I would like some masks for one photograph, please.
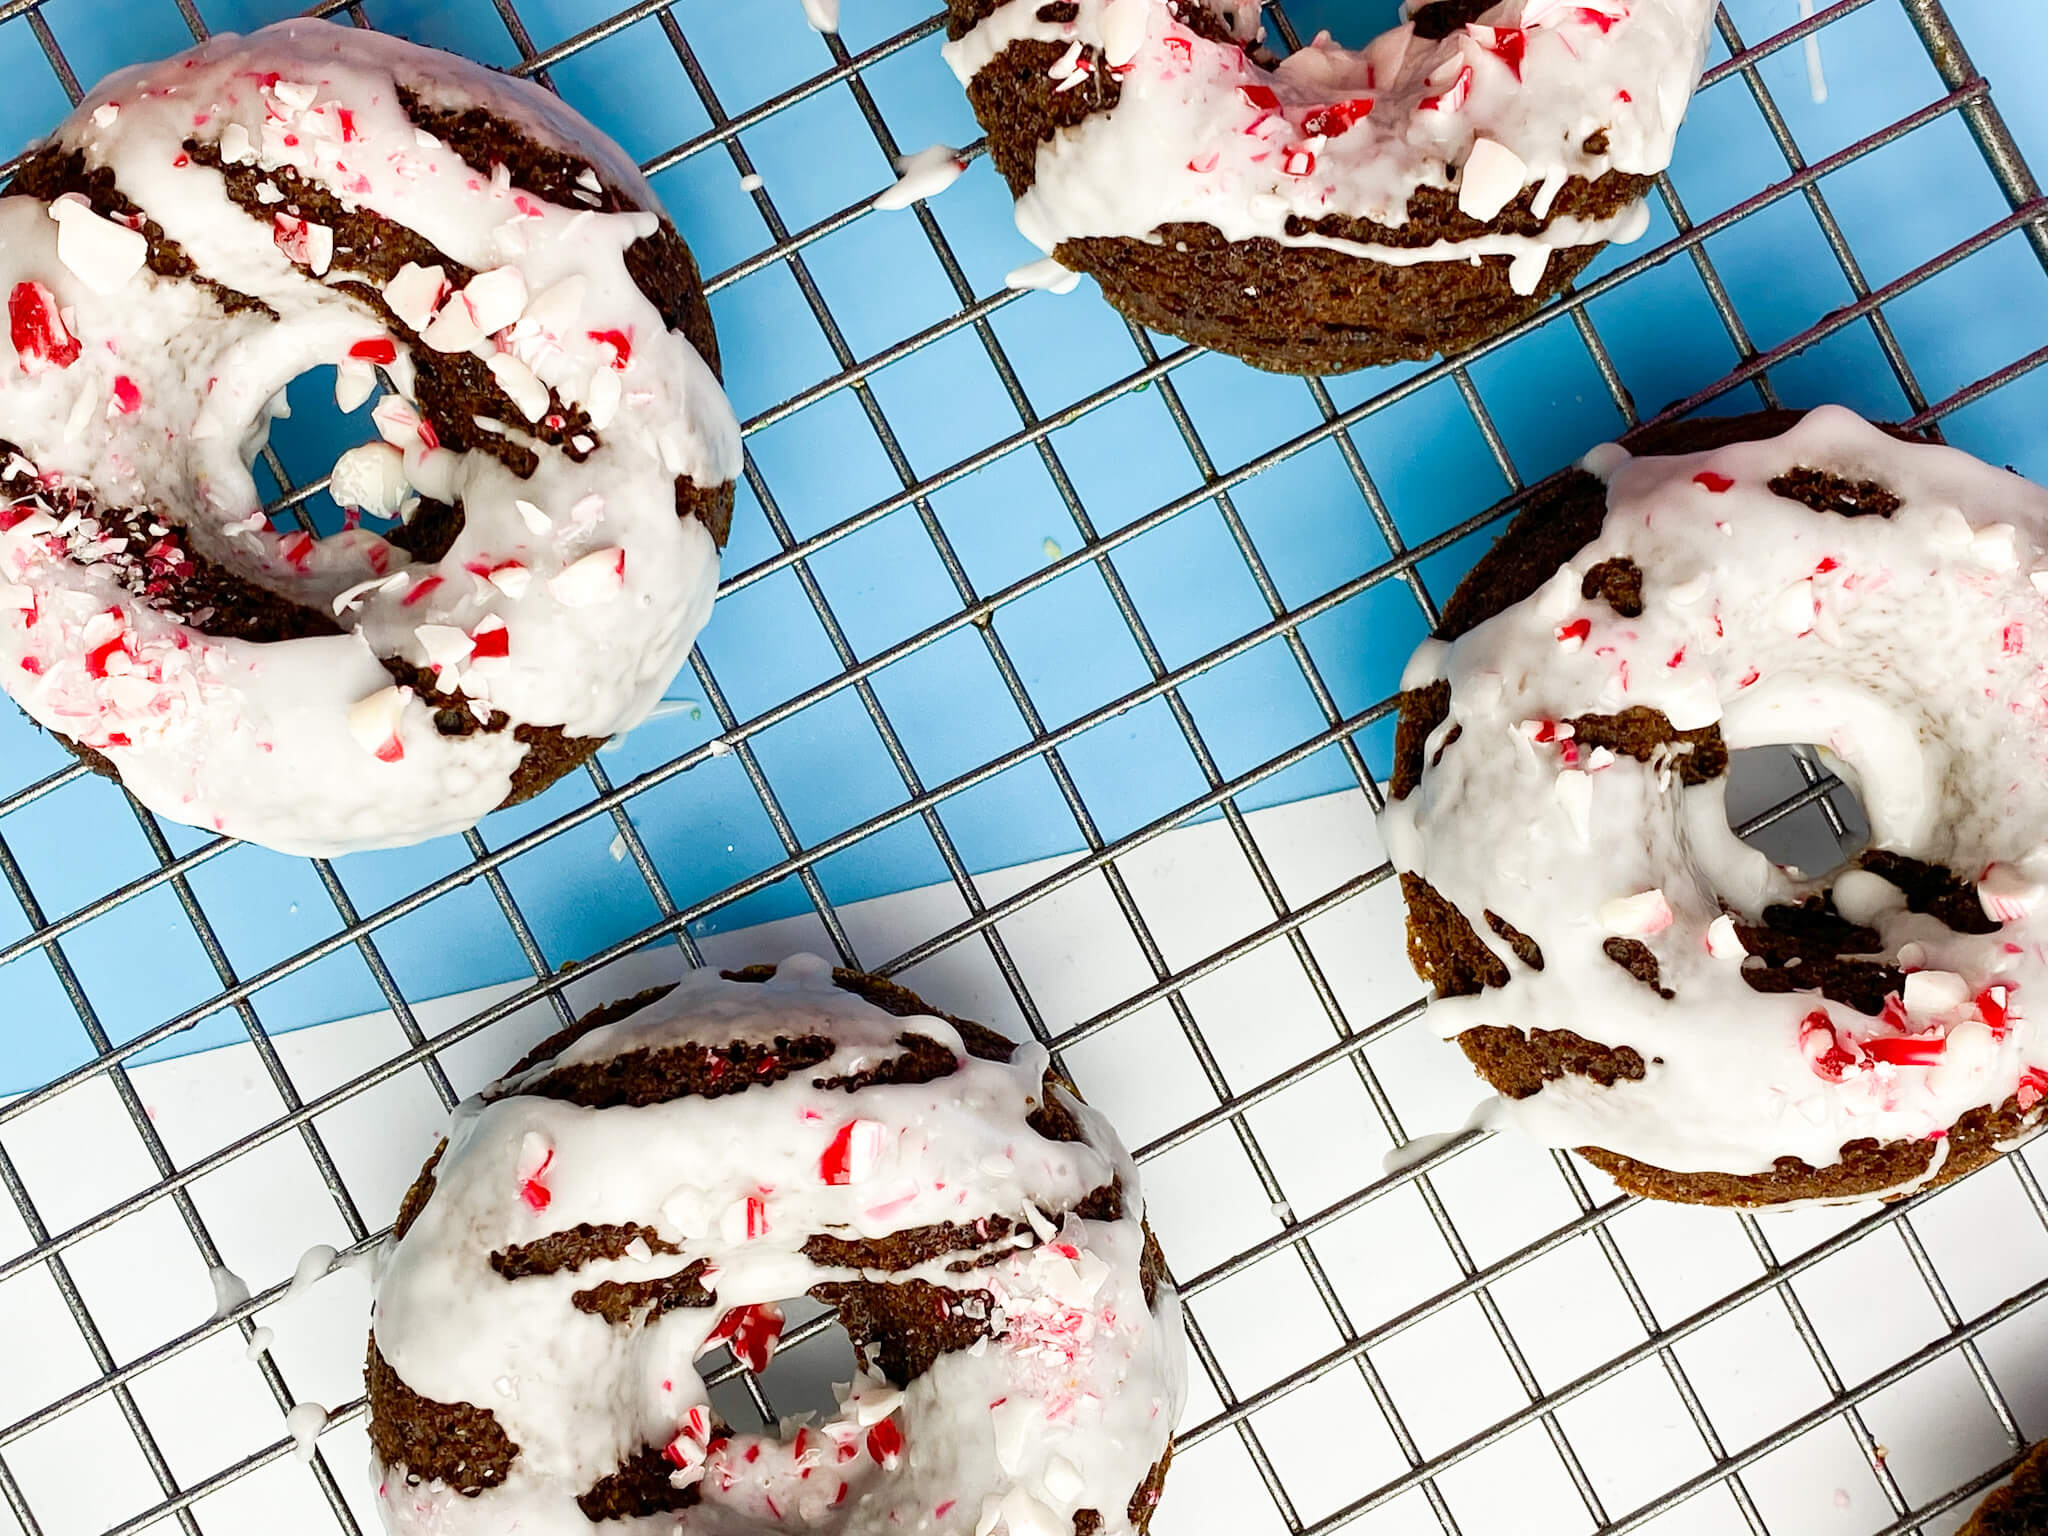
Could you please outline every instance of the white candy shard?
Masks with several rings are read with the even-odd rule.
[[[520,319],[527,305],[528,288],[524,275],[518,267],[501,266],[478,274],[462,291],[470,309],[470,317],[479,330],[488,335],[504,330]]]
[[[529,368],[511,353],[498,353],[488,358],[487,363],[496,382],[529,421],[538,421],[546,414],[550,404],[550,391]]]
[[[515,499],[514,505],[528,529],[537,536],[543,536],[552,529],[552,519],[538,506],[529,500]]]
[[[396,317],[416,333],[427,327],[446,287],[445,274],[440,265],[422,267],[407,261],[384,286],[384,300]]]
[[[602,431],[609,427],[616,417],[623,395],[623,384],[618,373],[608,368],[601,368],[594,373],[582,404],[593,428]]]
[[[905,1393],[884,1383],[877,1385],[863,1385],[862,1389],[847,1401],[853,1410],[855,1422],[861,1427],[869,1427],[888,1418],[900,1408],[905,1400]]]
[[[1712,676],[1700,670],[1688,683],[1663,698],[1662,708],[1672,729],[1684,731],[1701,729],[1719,722],[1723,713],[1719,689]]]
[[[1483,223],[1491,223],[1518,194],[1529,178],[1529,169],[1525,161],[1511,149],[1491,139],[1480,137],[1475,140],[1462,172],[1458,204],[1461,213]]]
[[[1652,889],[1603,902],[1599,910],[1599,922],[1605,931],[1615,936],[1644,937],[1656,934],[1671,926],[1675,916],[1661,888]]]
[[[2015,528],[2012,524],[2000,522],[1988,525],[1975,531],[1972,541],[1972,556],[1981,564],[1990,569],[2001,572],[2015,570],[2018,565]]]
[[[623,590],[626,552],[623,548],[607,547],[583,556],[551,579],[548,584],[551,595],[565,606],[574,608],[590,606],[613,599]]]
[[[1792,635],[1804,635],[1813,629],[1816,609],[1812,579],[1805,579],[1791,585],[1779,594],[1774,606],[1774,614],[1778,624]]]
[[[1586,772],[1576,769],[1563,769],[1558,775],[1554,786],[1556,797],[1581,844],[1590,843],[1590,812],[1592,784]]]
[[[448,354],[470,351],[485,339],[485,333],[477,323],[466,298],[458,293],[442,304],[420,335],[423,343],[433,350]]]
[[[510,598],[516,601],[524,596],[531,586],[532,573],[529,568],[517,562],[509,562],[492,569],[488,577],[489,583]]]
[[[335,401],[337,409],[345,414],[354,412],[374,394],[377,386],[377,375],[371,363],[354,359],[345,359],[336,366]]]
[[[395,395],[387,395],[372,408],[371,420],[383,441],[403,451],[416,448],[422,445],[421,419],[417,411],[409,402]]]
[[[149,244],[142,233],[97,215],[83,197],[68,192],[49,205],[48,214],[58,225],[57,253],[60,261],[94,293],[105,296],[118,292],[145,264]]]
[[[231,122],[224,127],[217,143],[221,161],[229,167],[255,163],[257,156],[247,129],[239,122]]]
[[[998,1464],[1007,1475],[1015,1476],[1023,1466],[1025,1453],[1044,1423],[1044,1414],[1039,1404],[1027,1398],[1012,1396],[989,1410]]]
[[[1147,39],[1149,14],[1153,8],[1150,0],[1104,0],[1099,20],[1100,46],[1104,62],[1110,69],[1122,69],[1134,60]]]
[[[436,624],[424,624],[417,627],[415,634],[425,654],[427,666],[443,673],[454,670],[469,659],[474,647],[469,635],[459,627]]]
[[[1056,1454],[1049,1458],[1042,1472],[1042,1479],[1045,1490],[1055,1503],[1065,1505],[1074,1503],[1080,1499],[1086,1488],[1081,1472],[1066,1458]]]
[[[1901,1000],[1911,1014],[1938,1015],[1969,1002],[1973,994],[1968,982],[1959,974],[1938,970],[1919,970],[1906,974]]]
[[[387,441],[363,444],[345,451],[337,460],[330,475],[329,494],[339,506],[359,508],[373,516],[393,517],[411,491],[401,450]]]
[[[1736,931],[1736,924],[1730,915],[1723,913],[1715,918],[1709,925],[1706,934],[1706,946],[1709,954],[1716,959],[1740,961],[1748,952]]]

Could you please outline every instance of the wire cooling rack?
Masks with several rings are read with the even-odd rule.
[[[287,1182],[343,1258],[375,1247],[397,1192],[339,1150],[430,1123],[528,1039],[614,984],[656,945],[702,964],[718,930],[772,919],[859,963],[1045,1040],[1125,1125],[1189,1308],[1195,1390],[1159,1531],[1949,1531],[2048,1421],[2048,1205],[2027,1154],[1895,1207],[1760,1218],[1641,1205],[1576,1163],[1469,1131],[1386,1177],[1377,1153],[1453,1123],[1464,1068],[1420,1031],[1418,987],[1399,964],[1398,903],[1370,833],[1400,660],[1510,506],[1589,443],[1645,418],[1841,399],[2037,472],[2048,205],[1962,34],[2023,81],[2048,61],[2048,31],[2000,0],[1733,0],[1648,243],[1607,253],[1565,301],[1463,359],[1324,382],[1267,379],[1116,322],[1094,300],[1008,292],[1002,266],[1027,260],[985,163],[934,204],[887,216],[868,207],[886,174],[791,209],[762,160],[791,152],[781,126],[828,102],[882,160],[918,148],[918,101],[958,100],[934,57],[942,20],[846,0],[847,36],[731,50],[732,26],[782,27],[778,1],[648,0],[600,20],[564,0],[490,0],[489,6],[321,7],[477,53],[562,89],[599,120],[614,70],[707,123],[647,155],[706,265],[751,453],[719,614],[693,667],[695,739],[640,735],[527,813],[502,816],[382,885],[354,861],[229,864],[333,908],[325,931],[249,953],[215,861],[257,855],[171,827],[45,756],[0,776],[0,870],[19,907],[0,971],[46,976],[45,1003],[6,1023],[0,1065],[75,1014],[86,1047],[0,1111],[0,1530],[363,1530],[361,1399],[341,1368],[291,1365],[285,1267],[246,1260],[218,1236]],[[11,91],[62,106],[98,69],[268,15],[196,0],[5,0],[0,35]],[[263,1111],[195,1136],[157,1125],[155,1068],[139,1064],[224,1021]],[[942,303],[892,330],[842,272],[846,238],[888,219],[937,266]],[[767,451],[785,423],[842,409],[893,483],[823,521],[779,480],[819,490],[844,468]],[[777,730],[809,720],[828,746],[870,728],[891,774],[887,795],[820,831],[805,811],[830,776],[776,755]],[[990,576],[957,507],[1011,496],[1020,464],[1050,486],[1069,548]],[[1854,806],[1811,760],[1752,767],[1750,828],[1853,838]],[[946,600],[876,640],[887,580],[846,593],[834,557],[885,527],[942,579]],[[1083,577],[1141,667],[1137,682],[1090,680],[1088,658],[1044,662],[1052,591]],[[904,924],[857,919],[844,857],[907,835],[939,883]],[[749,593],[791,592],[827,657],[809,673],[744,672]],[[450,1012],[434,973],[392,956],[457,948],[488,928],[530,976]],[[905,675],[964,648],[976,690],[934,706],[969,738],[946,752],[908,737]],[[159,945],[196,943],[210,979],[140,1018],[100,1002]],[[138,863],[61,839],[43,856],[38,812],[89,792],[140,836]],[[346,1069],[311,1067],[324,982],[341,962],[374,985]],[[966,807],[1027,770],[1038,785],[1029,840],[962,845]],[[1098,975],[1033,941],[1040,916],[1082,902],[1126,958]],[[898,380],[937,354],[968,358],[995,385],[996,415],[900,392]],[[1192,477],[1169,495],[1102,494],[1099,461],[1164,447]],[[708,796],[724,781],[755,799],[769,836],[716,861]],[[269,454],[280,514],[319,524],[322,465]],[[133,1323],[135,1294],[189,1288],[223,1280],[213,1318]],[[1199,525],[1214,546],[1164,589],[1138,574],[1161,534]],[[1301,0],[1267,10],[1276,38],[1384,22]],[[578,905],[625,913],[600,937],[532,915],[564,883]],[[742,253],[688,203],[714,185],[762,234]],[[317,1387],[334,1408],[301,1468],[283,1416]],[[230,1381],[261,1391],[255,1430],[205,1435]],[[771,1390],[729,1367],[720,1380],[769,1418]],[[772,276],[789,302],[768,321],[747,285]],[[1266,669],[1217,699],[1204,689],[1254,660]],[[791,1332],[792,1355],[832,1332],[820,1317]],[[1823,116],[1820,46],[1844,116]],[[1127,438],[1135,401],[1166,434]],[[66,1372],[35,1367],[65,1329]],[[1337,521],[1288,524],[1312,500]]]

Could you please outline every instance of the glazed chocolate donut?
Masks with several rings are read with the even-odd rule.
[[[1001,1521],[1013,1536],[1109,1536],[1148,1528],[1186,1388],[1180,1306],[1143,1218],[1135,1168],[1106,1123],[1048,1070],[1046,1053],[944,1015],[893,983],[801,956],[777,967],[691,978],[583,1017],[466,1105],[403,1204],[377,1290],[368,1375],[370,1426],[388,1529],[448,1536],[643,1530],[987,1533]],[[802,1295],[837,1306],[860,1369],[832,1415],[779,1436],[724,1423],[695,1362],[722,1341],[753,1370],[764,1369],[784,1326],[779,1303]]]
[[[1427,1015],[1500,1093],[1495,1119],[1550,1145],[1575,1147],[1629,1190],[1667,1199],[1741,1205],[1895,1196],[1978,1168],[2040,1121],[2048,1092],[2048,603],[2048,491],[1947,448],[1887,434],[1840,409],[1678,425],[1597,451],[1533,502],[1462,585],[1405,675],[1393,784],[1381,829],[1407,899],[1411,959],[1437,993]],[[1774,864],[1731,832],[1723,801],[1730,750],[1816,743],[1862,799],[1870,846],[1847,867],[1816,879]]]
[[[1130,319],[1280,372],[1332,373],[1455,350],[1494,335],[1564,288],[1610,240],[1634,240],[1648,227],[1642,195],[1669,162],[1675,135],[1702,67],[1714,0],[1437,0],[1356,52],[1321,37],[1275,65],[1260,47],[1259,5],[1239,0],[949,0],[948,60],[967,89],[995,160],[1017,200],[1018,227],[1048,258],[1011,276],[1013,284],[1064,287],[1086,272]]]
[[[161,814],[291,852],[322,854],[404,843],[466,828],[493,808],[536,792],[647,714],[676,672],[709,612],[740,454],[737,425],[715,378],[716,348],[691,256],[630,159],[546,90],[373,32],[302,19],[110,77],[24,163],[0,203],[0,290],[8,293],[9,345],[0,366],[0,681],[27,713]],[[335,500],[406,521],[383,536],[357,525],[325,537],[272,530],[248,468],[292,378],[322,363],[338,366],[338,404],[361,407],[382,374],[392,388],[373,411],[381,441],[346,453],[332,477]]]

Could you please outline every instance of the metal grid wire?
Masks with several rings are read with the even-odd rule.
[[[1981,1337],[2048,1293],[2047,1280],[1967,1317],[1951,1297],[1914,1222],[1927,1193],[1868,1215],[1791,1259],[1781,1259],[1754,1218],[1731,1215],[1762,1267],[1754,1279],[1676,1321],[1658,1316],[1610,1228],[1635,1200],[1597,1192],[1570,1157],[1554,1154],[1577,1216],[1490,1263],[1475,1259],[1436,1187],[1444,1168],[1486,1138],[1473,1131],[1305,1216],[1294,1215],[1250,1113],[1313,1073],[1352,1071],[1396,1144],[1408,1136],[1366,1050],[1420,1015],[1419,1000],[1375,1020],[1350,1018],[1304,933],[1308,925],[1390,879],[1387,866],[1361,871],[1308,902],[1289,901],[1238,802],[1248,790],[1333,747],[1375,811],[1381,794],[1356,738],[1391,715],[1391,699],[1345,713],[1303,639],[1303,625],[1379,584],[1402,584],[1433,623],[1439,608],[1421,566],[1529,496],[1468,365],[1556,316],[1553,308],[1466,357],[1439,362],[1346,409],[1318,379],[1304,382],[1321,423],[1232,468],[1217,465],[1175,386],[1193,347],[1162,352],[1133,327],[1141,368],[1047,415],[1034,408],[989,320],[1018,293],[976,294],[932,212],[913,213],[957,298],[958,312],[868,357],[853,350],[812,275],[810,247],[869,211],[865,198],[805,228],[791,229],[758,179],[746,181],[772,243],[706,283],[713,293],[773,264],[786,267],[831,350],[836,371],[744,424],[752,435],[831,395],[850,391],[902,482],[897,493],[809,537],[796,536],[751,458],[746,476],[780,549],[723,581],[726,595],[791,570],[838,655],[837,674],[750,718],[739,719],[701,655],[692,661],[723,738],[618,785],[594,758],[588,803],[495,849],[468,833],[470,863],[376,911],[361,912],[329,863],[314,865],[341,923],[335,934],[250,976],[237,973],[189,877],[230,845],[216,839],[177,855],[153,816],[130,802],[157,867],[71,912],[46,912],[4,835],[7,816],[80,777],[73,765],[0,799],[0,867],[31,927],[0,959],[45,955],[93,1045],[95,1059],[0,1108],[0,1175],[32,1245],[0,1262],[0,1281],[45,1270],[93,1355],[96,1377],[0,1430],[0,1497],[28,1536],[47,1529],[8,1463],[9,1448],[73,1410],[110,1398],[140,1447],[161,1499],[113,1528],[203,1530],[198,1502],[291,1451],[288,1435],[199,1480],[178,1480],[130,1388],[141,1376],[229,1329],[248,1339],[282,1285],[120,1363],[67,1266],[74,1246],[166,1201],[209,1267],[223,1259],[191,1192],[205,1175],[290,1138],[303,1143],[359,1253],[377,1244],[384,1212],[359,1209],[315,1118],[401,1074],[421,1071],[446,1108],[458,1099],[439,1054],[541,998],[566,1022],[568,973],[553,971],[503,875],[507,864],[576,825],[608,817],[660,914],[658,922],[595,955],[575,975],[665,939],[702,964],[694,933],[705,918],[783,880],[798,880],[843,962],[895,974],[960,945],[984,947],[1032,1032],[1060,1055],[1158,1003],[1168,1008],[1214,1094],[1214,1106],[1138,1149],[1141,1164],[1227,1126],[1280,1218],[1280,1231],[1178,1281],[1193,1303],[1192,1352],[1220,1408],[1182,1432],[1184,1457],[1217,1436],[1239,1441],[1289,1533],[1328,1532],[1416,1491],[1444,1533],[1461,1530],[1439,1478],[1517,1430],[1539,1426],[1568,1473],[1592,1530],[1635,1531],[1705,1489],[1724,1486],[1746,1530],[1769,1529],[1744,1475],[1773,1452],[1831,1420],[1846,1423],[1891,1508],[1887,1532],[1913,1531],[1967,1504],[2010,1469],[2012,1457],[1929,1501],[1912,1504],[1862,1414],[1869,1399],[1943,1356],[1961,1359],[2016,1453],[2023,1434],[1980,1349]],[[1719,18],[1729,57],[1706,83],[1741,77],[1785,159],[1784,178],[1696,224],[1667,176],[1657,189],[1678,233],[1561,301],[1624,419],[1640,420],[1588,304],[1674,256],[1693,264],[1741,361],[1726,376],[1658,415],[1669,420],[1741,391],[1776,407],[1772,368],[1844,329],[1868,328],[1924,429],[2048,361],[2043,348],[1947,396],[1929,400],[1883,307],[2015,231],[2048,269],[2048,204],[1939,0],[1838,0],[1780,34],[1752,43]],[[1821,190],[1823,177],[1950,115],[1962,120],[2012,211],[1892,282],[1872,288]],[[1933,59],[1943,92],[1910,115],[1814,164],[1803,159],[1758,64],[1871,4],[1902,9]],[[697,156],[728,157],[737,176],[754,172],[740,135],[816,93],[849,92],[885,155],[902,153],[863,74],[942,28],[937,16],[855,54],[830,37],[832,68],[763,102],[724,103],[665,0],[643,0],[549,49],[536,50],[514,0],[492,0],[529,76],[546,84],[551,67],[651,17],[713,127],[648,162],[650,175]],[[1232,501],[1234,487],[1321,442],[1335,444],[1392,558],[1305,604],[1289,607]],[[1444,379],[1452,380],[1512,493],[1508,504],[1407,545],[1349,429]],[[1186,665],[1168,665],[1117,570],[1118,549],[1192,507],[1213,501],[1271,617]],[[1096,569],[1152,676],[1141,688],[1049,729],[990,617],[1071,570]],[[66,936],[124,903],[168,886],[220,980],[218,994],[117,1046],[102,1025],[66,950]],[[924,782],[871,684],[879,671],[943,637],[974,631],[1029,732],[1025,743],[943,783]],[[129,1077],[130,1058],[225,1008],[237,1014],[285,1112],[196,1161],[175,1163]],[[520,994],[429,1036],[378,950],[379,930],[458,887],[483,881],[534,973]],[[728,749],[737,757],[783,847],[780,861],[701,901],[675,901],[626,811],[636,798]],[[900,803],[820,842],[801,840],[753,750],[761,732],[846,689],[858,697],[903,781]],[[3,1141],[8,1124],[95,1080],[117,1095],[154,1166],[154,1180],[88,1218],[51,1231]],[[1271,918],[1190,964],[1171,966],[1118,864],[1154,838],[1217,812],[1269,904]],[[1425,1456],[1372,1353],[1406,1330],[1469,1301],[1483,1314],[1527,1399],[1481,1432]],[[1103,881],[1152,973],[1151,983],[1078,1023],[1042,1013],[998,926],[1046,896],[1089,877]],[[256,1009],[259,990],[346,948],[361,955],[409,1047],[327,1092],[302,1097]],[[1730,1444],[1694,1389],[1676,1346],[1745,1304],[1769,1295],[1781,1302],[1826,1388],[1825,1401],[1761,1438]],[[1897,1233],[1944,1322],[1939,1335],[1875,1375],[1845,1379],[1791,1282],[1883,1228]],[[1257,1421],[1262,1410],[1334,1372],[1356,1372],[1392,1430],[1407,1470],[1312,1521],[1301,1514]],[[1560,1413],[1577,1399],[1643,1363],[1665,1372],[1705,1446],[1706,1469],[1632,1510],[1606,1508]],[[957,592],[957,612],[863,661],[849,642],[809,562],[824,549],[904,507],[914,511]],[[1543,1387],[1492,1291],[1504,1276],[1583,1237],[1597,1245],[1644,1337],[1563,1386]],[[932,507],[932,494],[1012,452],[1038,457],[1084,536],[1083,545],[999,591],[977,591]],[[1788,198],[1808,206],[1855,298],[1807,330],[1759,350],[1707,253],[1710,238]],[[970,332],[986,353],[1020,421],[1016,431],[937,474],[919,477],[868,381],[883,368],[946,336]],[[1055,430],[1146,386],[1156,390],[1201,474],[1200,487],[1104,534],[1061,463]],[[915,820],[936,846],[968,915],[897,956],[858,953],[819,878],[820,863],[886,828]],[[1233,1090],[1185,992],[1261,947],[1285,945],[1328,1019],[1328,1044],[1254,1087]],[[1048,768],[1086,850],[1003,900],[986,900],[937,812],[946,800],[1032,759]],[[1316,1246],[1318,1233],[1411,1185],[1462,1272],[1450,1287],[1366,1329],[1354,1324]],[[1207,784],[1202,794],[1134,831],[1106,837],[1061,753],[1068,743],[1121,711],[1163,700]],[[1199,1320],[1204,1294],[1280,1254],[1297,1261],[1342,1343],[1252,1392],[1236,1388]],[[1226,776],[1180,692],[1197,675],[1277,638],[1323,714],[1323,729],[1254,767]],[[0,22],[23,17],[72,100],[81,88],[36,0],[5,0]],[[1832,778],[1801,758],[1806,787],[1747,828],[1749,832],[1817,802],[1844,836]],[[360,1529],[328,1460],[315,1453],[310,1470],[342,1531]],[[2048,1202],[2025,1159],[2006,1160],[2036,1218],[2048,1227]],[[296,1399],[269,1352],[251,1354],[280,1411]],[[293,484],[273,453],[284,510],[302,509],[324,482]],[[755,1379],[728,1365],[719,1380],[743,1379],[767,1423],[772,1409]],[[1286,45],[1299,42],[1282,5],[1267,12]],[[192,0],[175,0],[195,38],[206,31]],[[790,1345],[826,1330],[823,1317],[792,1331]],[[360,1398],[335,1409],[333,1423],[362,1416]],[[367,26],[359,7],[319,7]]]

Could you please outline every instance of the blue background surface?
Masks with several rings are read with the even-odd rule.
[[[835,388],[748,438],[759,481],[793,539],[814,536],[1008,440],[1024,425],[984,345],[964,326],[870,374],[886,437],[851,390]],[[788,260],[770,260],[713,293],[729,392],[744,422],[955,315],[963,302],[913,215],[868,213],[803,245],[801,259],[837,330],[821,324]],[[2009,212],[1960,120],[1952,113],[1824,179],[1824,193],[1873,287],[1892,281]],[[1929,398],[1937,400],[2048,343],[2043,271],[2014,234],[1885,308]],[[1230,491],[1282,602],[1295,608],[1381,565],[1390,555],[1337,441],[1324,439]],[[1182,667],[1273,617],[1213,500],[1201,500],[1121,547],[1113,561],[1164,667]],[[1084,562],[992,616],[1043,729],[1058,729],[1154,677],[1098,566]],[[1366,418],[1348,433],[1409,546],[1459,524],[1510,490],[1456,381],[1446,376]],[[1877,0],[1822,33],[1830,96],[1816,105],[1796,46],[1759,66],[1808,163],[1840,150],[1944,94],[1896,0]],[[961,625],[878,670],[871,683],[924,787],[972,770],[1034,736],[972,625]],[[805,847],[903,803],[906,784],[858,696],[843,686],[751,738],[761,770]],[[1573,321],[1565,315],[1471,365],[1470,378],[1525,482],[1553,471],[1624,425]],[[101,1024],[116,1044],[217,994],[222,980],[167,885],[82,923],[63,943]],[[787,856],[737,755],[712,758],[633,799],[628,811],[672,897],[687,906]],[[964,599],[910,504],[826,545],[807,564],[857,662],[957,616]],[[1681,254],[1588,306],[1638,409],[1644,416],[1723,377],[1741,357],[1694,261]],[[1028,577],[1086,542],[1040,449],[1027,442],[928,494],[976,598]],[[1046,439],[1100,537],[1204,488],[1204,478],[1155,387],[1123,391]],[[633,864],[611,856],[612,821],[597,816],[510,862],[500,872],[550,967],[630,936],[661,915]],[[786,229],[800,232],[863,202],[894,178],[851,93],[833,84],[737,135]],[[699,649],[740,723],[842,675],[846,664],[792,567],[727,594]],[[159,865],[119,791],[85,777],[0,819],[45,920],[63,918]],[[1707,247],[1755,349],[1775,347],[1854,297],[1807,201],[1794,195],[1714,236]],[[553,84],[643,161],[667,155],[713,126],[654,15],[555,66]],[[239,846],[195,868],[190,881],[236,976],[257,972],[333,934],[346,922],[313,863]],[[1023,295],[988,319],[1037,418],[1117,384],[1144,363],[1131,333],[1086,284],[1074,296]],[[1089,727],[1061,751],[1104,838],[1172,813],[1209,786],[1165,703],[1156,699]],[[795,0],[681,0],[671,11],[729,116],[809,80],[833,65]],[[1179,690],[1225,778],[1259,765],[1327,724],[1277,637],[1203,672]],[[434,996],[532,972],[491,891],[474,880],[376,931],[375,947],[408,997]],[[1200,355],[1170,375],[1213,464],[1224,474],[1322,423],[1310,386]],[[1078,848],[1085,842],[1042,757],[1033,757],[941,803],[944,831],[976,872]],[[1789,174],[1749,87],[1730,77],[1696,100],[1671,174],[1686,210],[1700,223]],[[1301,627],[1302,638],[1346,714],[1388,695],[1427,619],[1404,584],[1370,585]],[[778,242],[727,149],[712,142],[660,171],[655,182],[707,274],[729,273]],[[1948,3],[2020,142],[2048,163],[2048,7],[2002,0]],[[0,968],[0,1090],[34,1086],[93,1054],[47,954],[34,949]],[[81,81],[191,41],[171,0],[48,0],[41,11]],[[873,64],[862,75],[902,152],[979,134],[932,35]],[[976,298],[1001,293],[1004,273],[1038,254],[1015,233],[1007,193],[984,158],[929,207]],[[1911,411],[1868,326],[1855,323],[1771,371],[1787,405],[1840,401],[1881,419]],[[907,817],[816,866],[827,897],[843,903],[947,878],[928,829]],[[2031,374],[1944,421],[1957,445],[2048,479],[2044,375]],[[349,947],[261,989],[250,1005],[272,1031],[384,1006],[363,955]],[[67,103],[25,16],[0,24],[0,155],[48,131]],[[509,66],[519,55],[489,0],[368,4],[377,25]],[[370,913],[471,862],[461,838],[347,858],[332,867],[356,913]],[[295,476],[315,478],[368,427],[333,413],[327,371],[300,380],[273,440]],[[615,784],[662,765],[720,732],[703,684],[687,670],[670,694],[700,706],[651,723],[599,759]],[[9,708],[0,713],[0,796],[65,766],[61,751]],[[934,0],[844,0],[844,43],[856,53],[925,19]],[[1354,784],[1334,745],[1238,797],[1246,809]],[[782,550],[768,506],[744,485],[724,570],[742,575]],[[1297,0],[1292,20],[1358,42],[1391,19],[1392,1]],[[577,776],[479,829],[496,848],[593,798]],[[596,0],[519,0],[534,46],[547,49],[609,14]],[[809,906],[799,882],[787,879],[711,913],[699,929],[750,924]],[[1798,20],[1797,0],[1733,0],[1727,11],[1752,44]],[[1488,529],[1425,560],[1427,585],[1441,599],[1491,536]],[[1422,370],[1408,366],[1327,381],[1337,409],[1364,402]],[[247,28],[287,13],[257,0],[199,0],[210,27]],[[246,1021],[224,1009],[156,1053],[242,1038]],[[1656,200],[1651,234],[1601,257],[1588,281],[1674,237]],[[31,931],[28,915],[0,893],[0,945]],[[1385,726],[1359,733],[1369,764],[1384,773]],[[207,839],[166,824],[176,853]],[[1753,409],[1747,388],[1708,409]]]

